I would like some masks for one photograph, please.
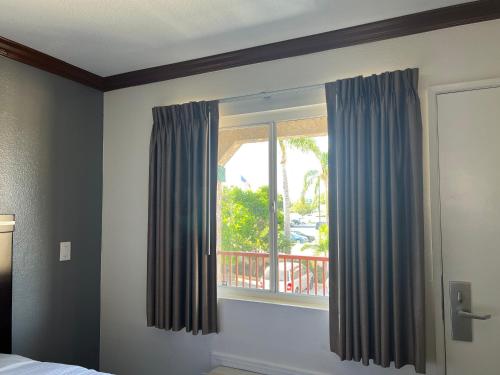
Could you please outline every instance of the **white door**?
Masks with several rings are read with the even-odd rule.
[[[438,95],[437,104],[441,216],[445,328],[447,375],[500,375],[500,88],[486,88]],[[449,284],[453,281],[471,282],[471,313],[492,314],[489,320],[478,320],[460,317],[456,332],[469,320],[472,324],[472,341],[457,341],[452,338],[451,298],[460,298],[461,294],[450,295]]]

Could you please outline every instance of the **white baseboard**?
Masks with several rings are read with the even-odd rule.
[[[267,375],[330,375],[322,372],[313,371],[295,367],[290,367],[274,363],[259,360],[252,358],[217,352],[213,352],[211,355],[211,363],[213,367],[220,366],[225,366]]]

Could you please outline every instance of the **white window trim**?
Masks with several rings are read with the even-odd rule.
[[[274,304],[303,308],[322,310],[329,310],[329,296],[320,296],[301,294],[275,292],[267,290],[232,287],[218,286],[217,291],[218,295],[218,299],[229,300],[235,300]]]
[[[276,123],[281,121],[298,120],[319,117],[327,115],[324,88],[311,89],[307,96],[301,91],[291,96],[288,92],[284,98],[282,93],[277,93],[275,98],[272,94],[266,93],[261,99],[252,97],[248,102],[244,100],[227,103],[221,103],[221,114],[220,129],[229,128],[249,127],[257,125],[269,125],[269,182],[270,194],[269,199],[271,207],[277,196],[276,172],[277,174],[276,160],[277,150]],[[279,292],[278,281],[274,270],[271,274],[271,290],[224,286],[217,286],[218,299],[227,300],[235,300],[274,304],[294,307],[324,310],[329,310],[329,296],[322,296]],[[270,226],[270,246],[269,253],[272,266],[275,271],[278,264],[276,244],[272,243],[276,238],[277,222]],[[261,111],[256,102],[264,100]],[[273,101],[279,102],[275,109],[271,106]],[[270,207],[270,213],[276,222],[276,216]],[[299,104],[303,98],[304,105]],[[323,94],[318,96],[318,90]],[[285,105],[288,101],[290,106]]]

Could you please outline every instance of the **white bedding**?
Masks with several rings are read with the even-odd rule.
[[[27,358],[15,355],[0,354],[0,375],[77,375],[105,374],[93,370],[89,370],[82,367],[66,365],[54,363],[33,361]]]

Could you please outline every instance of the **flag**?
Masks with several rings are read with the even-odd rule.
[[[243,184],[244,184],[246,188],[251,189],[251,187],[249,183],[244,177],[245,176],[240,175],[240,179]]]

